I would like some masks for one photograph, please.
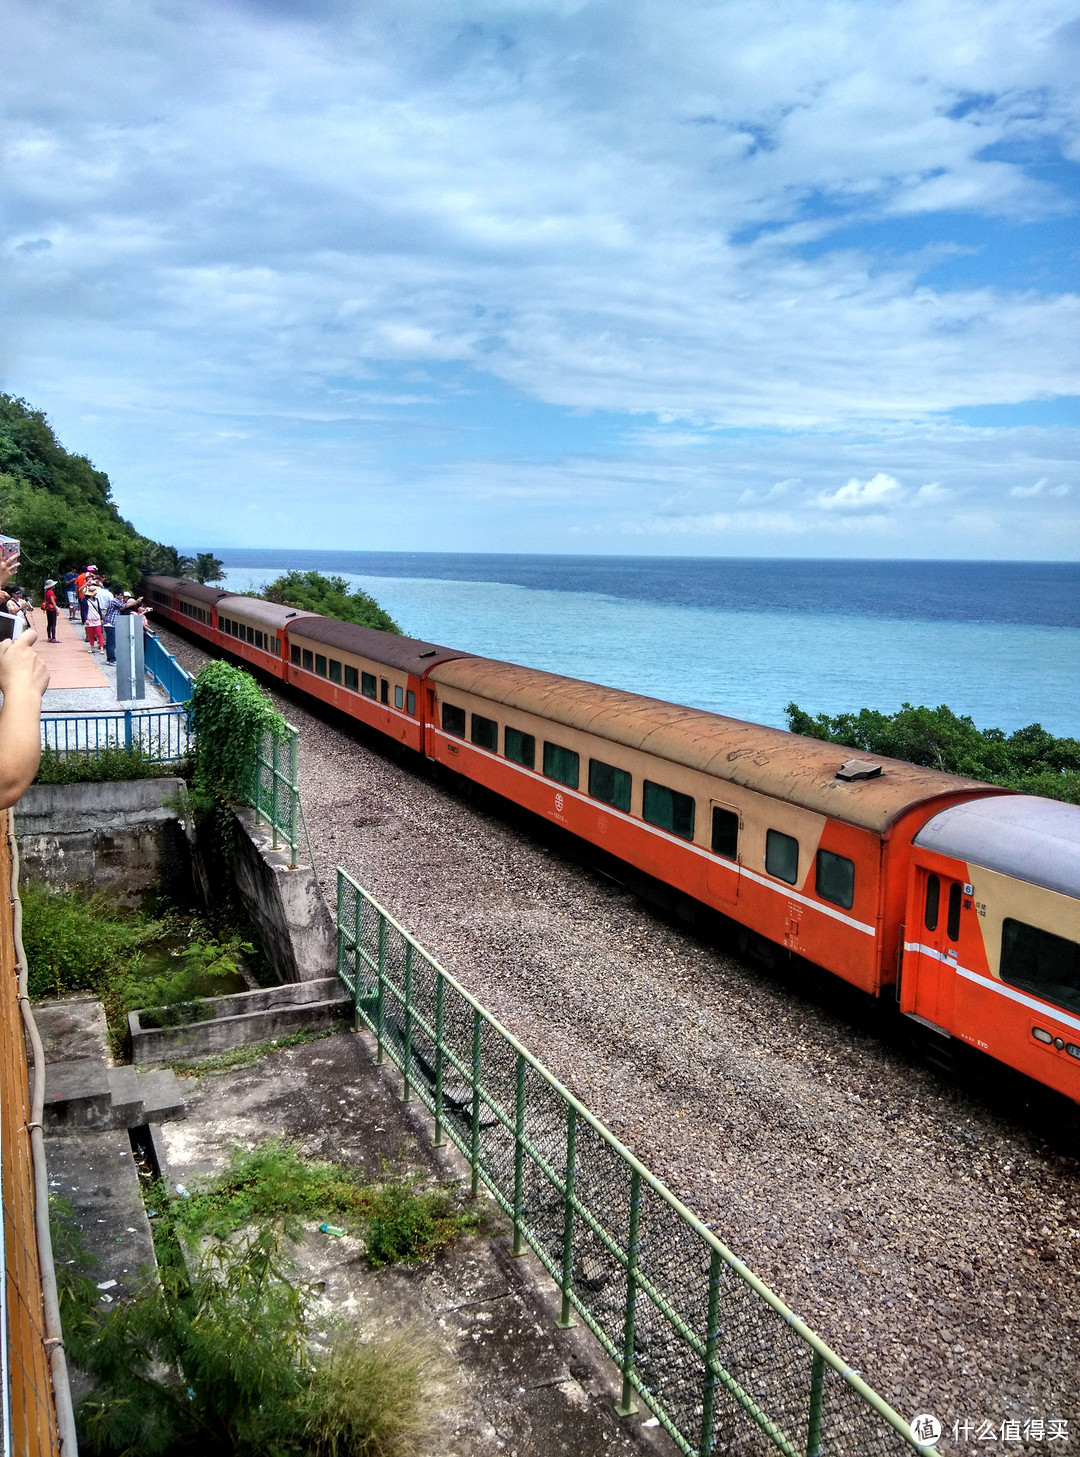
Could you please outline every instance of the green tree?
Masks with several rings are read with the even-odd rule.
[[[192,570],[195,580],[201,584],[223,580],[224,574],[224,563],[210,552],[201,552],[196,555],[192,566]]]
[[[21,541],[22,585],[34,591],[48,575],[60,580],[65,570],[93,562],[119,586],[135,587],[148,553],[158,549],[116,511],[107,474],[95,468],[86,457],[69,452],[58,441],[43,412],[12,395],[0,394],[0,531]]]
[[[958,715],[944,704],[934,709],[905,703],[894,715],[864,708],[855,713],[811,716],[792,702],[787,707],[788,726],[793,732],[865,751],[1067,802],[1080,803],[1080,739],[1054,736],[1037,723],[1008,734],[997,728],[979,729],[970,717]]]
[[[195,565],[194,559],[179,552],[176,548],[153,542],[147,542],[143,557],[142,568],[146,572],[182,578],[191,576]]]
[[[359,588],[350,591],[346,580],[340,576],[327,576],[314,571],[294,571],[286,573],[265,587],[262,595],[266,600],[392,633],[400,633],[401,629],[371,595]]]

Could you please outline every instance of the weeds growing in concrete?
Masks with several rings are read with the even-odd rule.
[[[126,1012],[140,1008],[180,1007],[194,999],[245,989],[239,965],[256,954],[254,945],[236,931],[214,928],[201,918],[166,906],[156,915],[140,909],[120,913],[104,893],[56,892],[32,881],[22,887],[23,937],[28,963],[28,987],[31,998],[89,990],[102,998],[114,1043],[118,1049],[126,1036]]]
[[[194,1060],[173,1059],[163,1062],[160,1066],[170,1069],[179,1077],[199,1077],[225,1073],[256,1064],[271,1053],[317,1041],[336,1034],[337,1028],[327,1028],[317,1031],[301,1031],[247,1046],[240,1047]]]
[[[365,1184],[344,1165],[307,1160],[285,1140],[270,1140],[251,1150],[235,1150],[224,1172],[192,1189],[185,1200],[160,1191],[151,1195],[157,1208],[165,1204],[177,1236],[191,1248],[209,1234],[224,1239],[253,1224],[279,1221],[291,1237],[298,1237],[304,1220],[318,1220],[354,1231],[364,1238],[369,1261],[375,1267],[392,1263],[420,1263],[480,1224],[478,1213],[461,1208],[450,1189],[424,1187],[418,1176],[409,1175],[374,1184]]]
[[[435,1351],[421,1337],[405,1336],[363,1345],[353,1329],[339,1327],[322,1353],[314,1344],[305,1312],[309,1291],[291,1280],[282,1257],[279,1233],[266,1225],[237,1242],[211,1244],[189,1271],[180,1260],[162,1265],[160,1283],[106,1313],[88,1307],[66,1333],[70,1355],[94,1384],[78,1411],[80,1448],[96,1457],[176,1457],[196,1451],[210,1457],[414,1457],[427,1427],[423,1385]]]

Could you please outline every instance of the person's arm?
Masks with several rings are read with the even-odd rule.
[[[0,710],[0,808],[6,808],[16,803],[33,780],[41,756],[40,729],[41,700],[49,680],[49,672],[32,647],[38,638],[31,628],[17,639],[0,642],[0,691],[4,695]]]

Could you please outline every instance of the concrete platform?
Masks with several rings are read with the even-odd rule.
[[[642,1425],[642,1416],[621,1420],[616,1416],[613,1371],[601,1365],[582,1330],[559,1331],[553,1285],[541,1285],[535,1261],[510,1256],[509,1231],[490,1198],[480,1201],[491,1227],[418,1268],[369,1269],[359,1240],[321,1235],[314,1218],[293,1254],[300,1276],[322,1286],[319,1310],[326,1318],[347,1318],[372,1338],[410,1325],[430,1334],[443,1354],[430,1394],[434,1427],[422,1450],[431,1457],[618,1457],[673,1448]],[[185,1078],[187,1121],[153,1130],[166,1177],[189,1186],[225,1166],[231,1149],[283,1134],[298,1140],[308,1156],[339,1160],[373,1180],[412,1170],[447,1181],[460,1173],[444,1154],[430,1147],[429,1124],[413,1105],[402,1105],[390,1076],[375,1066],[364,1036],[348,1033],[273,1054],[256,1066],[197,1080]]]

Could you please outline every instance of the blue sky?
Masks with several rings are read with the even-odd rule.
[[[8,0],[5,47],[20,63],[6,81],[3,387],[46,409],[64,441],[110,472],[119,506],[146,533],[181,544],[368,549],[1076,559],[1080,554],[1080,282],[1078,228],[1080,21],[1064,0],[805,0],[458,0],[189,0],[183,5],[131,0]]]

